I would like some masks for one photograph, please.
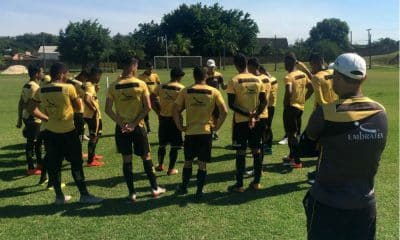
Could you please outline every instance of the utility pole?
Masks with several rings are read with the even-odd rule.
[[[350,31],[350,42],[352,46],[352,31]]]
[[[45,37],[43,31],[42,34],[42,44],[43,50],[42,48],[43,58],[43,70],[46,71],[46,62],[45,47]]]
[[[274,45],[273,43],[274,47],[273,45],[274,51],[273,49],[274,53],[274,70],[276,73],[277,69],[277,53],[276,55],[277,50],[276,47],[277,49],[276,45],[277,47],[276,40],[277,42],[276,33],[274,36]]]
[[[166,55],[166,64],[167,70],[169,70],[169,66],[168,51],[168,43],[167,36],[165,33],[164,38],[165,43]]]
[[[368,47],[369,51],[368,49],[369,57],[369,69],[373,68],[372,67],[371,60],[372,60],[371,55],[371,32],[369,32],[373,29],[366,29],[366,30],[368,33]]]

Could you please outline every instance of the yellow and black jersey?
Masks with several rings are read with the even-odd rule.
[[[271,83],[270,78],[266,75],[262,74],[258,76],[263,84],[265,91],[266,102],[268,103],[268,101],[271,89]],[[262,113],[261,113],[259,117],[262,118],[268,118],[268,111],[267,106]]]
[[[68,78],[67,83],[73,85],[75,89],[78,96],[78,99],[82,107],[78,110],[73,110],[77,113],[84,113],[84,107],[83,98],[85,94],[85,91],[83,83],[81,81],[74,79],[69,79]]]
[[[341,99],[318,107],[311,115],[306,131],[308,136],[313,139],[318,140],[321,146],[321,150],[318,171],[318,177],[310,192],[315,199],[331,207],[346,209],[363,208],[375,203],[374,184],[374,177],[377,171],[380,159],[386,143],[388,126],[386,113],[384,107],[380,104],[366,97],[354,97],[346,99]]]
[[[308,77],[310,73],[311,75],[311,72],[305,63],[300,61],[296,61],[296,68],[304,73],[305,73]]]
[[[272,76],[270,78],[271,89],[269,94],[268,103],[268,107],[275,107],[276,105],[277,100],[278,86],[278,82],[276,78]]]
[[[172,109],[175,101],[179,93],[185,86],[178,82],[169,82],[169,83],[158,85],[154,92],[155,95],[159,98],[160,106],[160,115],[166,117],[172,117]]]
[[[97,110],[95,113],[90,107],[85,105],[83,115],[84,118],[93,118],[93,116],[96,112],[97,116],[95,117],[98,119],[101,119],[101,113],[99,103],[95,86],[92,82],[87,81],[87,82],[84,83],[83,87],[85,90],[85,96],[89,96],[93,104]]]
[[[333,74],[333,70],[329,69],[327,70],[322,70],[315,74],[311,80],[314,91],[315,101],[315,107],[335,101],[337,98],[337,96],[332,87]]]
[[[235,94],[235,104],[248,111],[252,112],[256,110],[259,104],[259,93],[265,93],[264,85],[258,77],[250,73],[242,73],[235,76],[228,82],[227,91],[228,94]],[[236,112],[234,114],[234,119],[235,123],[244,122],[248,122],[249,118]]]
[[[182,90],[179,94],[175,102],[177,105],[186,109],[186,135],[211,134],[212,116],[214,109],[218,106],[224,105],[224,101],[222,96],[220,92],[213,87],[209,86],[205,84],[196,84]]]
[[[126,123],[134,122],[138,116],[144,111],[144,107],[143,98],[150,95],[148,88],[145,82],[134,77],[128,78],[119,78],[118,80],[111,84],[108,90],[107,98],[111,98],[114,102],[116,114]],[[138,124],[143,127],[144,122],[143,120]]]
[[[24,104],[25,106],[31,98],[32,99],[35,94],[40,88],[39,83],[31,80],[24,85],[21,92],[21,96]],[[29,119],[27,118],[33,117],[35,122],[40,123],[41,121],[41,120],[35,117],[31,116],[28,112],[24,106],[22,116],[25,119]]]
[[[48,121],[46,124],[46,129],[53,132],[58,133],[64,133],[69,132],[75,129],[73,117],[74,113],[72,102],[78,98],[75,88],[71,84],[61,83],[49,83],[41,88],[36,93],[33,98],[33,100],[40,103],[40,105],[44,112],[48,117]]]
[[[285,76],[284,80],[286,85],[291,85],[292,91],[291,97],[290,100],[290,106],[297,108],[303,111],[305,102],[306,85],[310,83],[310,80],[305,73],[299,70],[294,70],[296,71],[291,72]]]
[[[138,78],[143,81],[145,82],[149,89],[150,93],[154,93],[154,89],[155,90],[157,86],[161,84],[161,82],[157,73],[153,73],[153,72],[149,75],[148,75],[145,73],[140,74]]]
[[[224,82],[222,74],[220,72],[214,71],[213,73],[207,72],[207,77],[206,81],[207,85],[211,86],[215,88],[219,89],[219,85],[220,87],[223,83]]]

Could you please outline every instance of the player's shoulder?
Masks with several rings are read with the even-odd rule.
[[[165,87],[171,87],[175,89],[173,90],[181,90],[185,88],[186,87],[182,84],[178,82],[167,82],[169,83],[162,84],[157,87],[167,88]]]
[[[264,74],[262,74],[258,76],[262,83],[266,84],[271,82],[271,80],[269,76]]]
[[[215,71],[214,74],[215,77],[222,77],[223,76],[222,73],[221,73],[217,71]]]
[[[298,80],[303,78],[307,78],[307,76],[303,71],[299,70],[296,70],[288,74],[295,80]]]

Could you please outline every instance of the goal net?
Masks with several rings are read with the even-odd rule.
[[[174,67],[187,68],[191,67],[202,66],[202,56],[154,56],[154,69],[172,68]]]

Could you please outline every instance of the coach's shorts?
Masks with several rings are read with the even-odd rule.
[[[147,155],[150,151],[150,148],[148,140],[146,128],[138,126],[132,131],[134,132],[124,133],[121,132],[121,128],[117,125],[115,129],[115,139],[118,151],[120,153],[123,155],[132,155],[132,152],[133,153],[138,156],[143,156]]]
[[[301,119],[303,111],[299,109],[294,107],[289,106],[284,108],[283,116],[284,128],[286,133],[296,133],[300,130],[301,126]]]
[[[38,139],[38,138],[40,134],[40,128],[41,124],[36,122],[32,116],[31,116],[28,118],[23,120],[25,127],[25,128],[23,132],[24,137],[25,137],[28,139],[34,139],[34,140]]]
[[[83,117],[83,113],[74,113],[74,122],[75,128],[77,132],[78,136],[80,136],[84,134],[84,122],[85,124]]]
[[[254,128],[250,130],[249,124],[248,122],[244,122],[236,123],[234,124],[235,132],[234,130],[235,136],[234,138],[237,144],[235,147],[238,150],[246,150],[248,146],[252,149],[257,149],[261,148],[262,144],[263,126],[263,122],[259,121],[257,121]]]
[[[173,147],[182,148],[183,142],[182,135],[181,131],[179,131],[172,117],[168,117],[160,116],[159,119],[159,127],[158,131],[159,143],[160,146],[165,146],[169,144]]]
[[[206,162],[210,162],[211,160],[212,139],[212,135],[210,134],[201,134],[199,135],[187,135],[185,136],[184,147],[184,152],[185,160],[187,161],[191,161],[195,159],[197,157],[199,161]]]
[[[101,119],[97,119],[95,115],[93,118],[84,118],[84,120],[88,126],[90,136],[94,137],[96,136],[100,136],[102,133],[102,121]]]

